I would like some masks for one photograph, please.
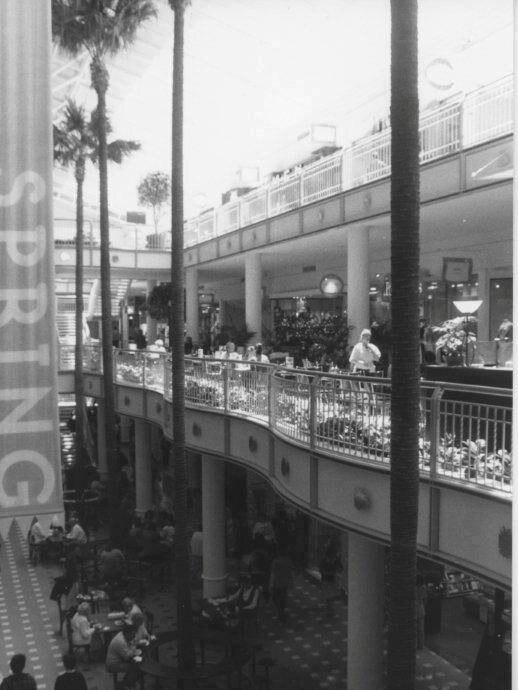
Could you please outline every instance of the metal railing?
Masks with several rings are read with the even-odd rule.
[[[390,127],[382,131],[366,136],[340,151],[284,176],[276,178],[238,199],[213,209],[202,212],[199,216],[185,221],[183,245],[187,248],[246,226],[336,194],[389,176],[391,171],[391,135]],[[434,109],[421,113],[419,130],[420,142],[420,161],[425,163],[458,151],[513,132],[513,87],[512,74],[502,79],[448,103],[439,105]],[[110,229],[110,246],[115,249],[170,251],[170,232],[160,234],[161,241],[151,236],[151,228],[134,225],[119,227],[115,226]],[[71,246],[75,244],[75,226],[73,221],[66,221],[66,227],[61,226],[60,221],[55,224],[55,241],[57,245]],[[85,247],[99,248],[99,228],[90,223],[85,233]]]
[[[371,464],[390,465],[390,380],[346,374],[327,374],[254,363],[209,359],[185,358],[185,399],[189,407],[210,409],[254,419],[297,443],[339,458],[346,456]],[[419,466],[424,475],[511,494],[511,450],[512,392],[505,389],[442,383],[421,382]],[[169,355],[136,351],[117,351],[114,358],[116,382],[129,386],[145,387],[163,392],[165,398],[171,401],[171,368]],[[99,347],[86,347],[84,363],[85,371],[100,372]],[[495,395],[501,404],[495,404]]]

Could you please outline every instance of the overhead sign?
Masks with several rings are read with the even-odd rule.
[[[44,524],[49,522],[53,514],[62,512],[62,498],[57,393],[56,335],[55,330],[52,213],[52,135],[50,78],[51,68],[51,0],[1,0],[0,5],[0,211],[0,531],[4,536],[15,516],[24,530],[34,515],[41,516]]]

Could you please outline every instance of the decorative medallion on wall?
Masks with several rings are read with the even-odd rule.
[[[282,456],[281,465],[281,474],[286,477],[289,475],[290,470],[290,466],[289,461],[288,461],[283,457]]]
[[[192,255],[189,251],[188,256],[188,261],[191,262],[192,260]]]
[[[252,453],[256,452],[258,447],[258,443],[256,439],[252,436],[249,436],[249,441],[248,443],[249,449]]]
[[[124,400],[124,404],[125,406],[129,406],[131,402],[130,398],[127,396],[125,396]]]
[[[253,231],[252,236],[252,240],[255,242],[257,240],[257,236],[255,231]]]
[[[93,382],[90,380],[88,383],[88,388],[91,389],[93,388]]]
[[[226,245],[228,249],[232,248],[232,242],[229,238],[226,243]]]
[[[498,549],[500,554],[505,558],[510,559],[512,555],[512,529],[503,526],[500,530],[498,537]]]
[[[370,192],[366,192],[363,196],[363,206],[365,211],[371,210],[370,209],[372,205],[372,197]]]
[[[323,221],[325,217],[325,210],[322,208],[321,207],[318,211],[318,217],[319,221]]]
[[[365,489],[361,488],[356,488],[354,492],[354,503],[355,507],[359,510],[369,510],[372,504],[371,496],[369,492]]]
[[[155,409],[157,414],[161,414],[162,410],[162,405],[160,403],[156,403]]]
[[[118,255],[112,255],[112,257],[111,258],[113,263],[117,263],[119,262],[119,258]]]
[[[195,422],[192,426],[192,431],[193,435],[197,437],[201,436],[202,432],[202,430],[200,426]]]

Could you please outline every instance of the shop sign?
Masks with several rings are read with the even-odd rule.
[[[52,212],[52,134],[50,77],[51,69],[51,0],[3,0],[0,4],[0,160],[0,362],[0,531],[5,535],[13,517],[18,517],[23,529],[35,513],[42,518],[63,512],[57,395],[57,369],[54,294]]]

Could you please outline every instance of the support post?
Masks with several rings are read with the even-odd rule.
[[[225,556],[225,475],[223,462],[215,457],[202,455],[202,513],[203,535],[203,594],[204,598],[222,597],[225,593],[227,574]]]

